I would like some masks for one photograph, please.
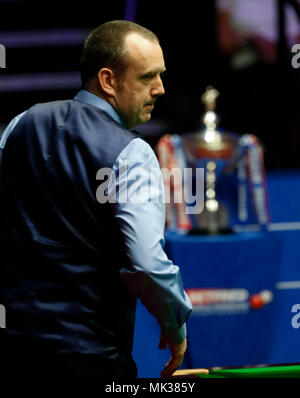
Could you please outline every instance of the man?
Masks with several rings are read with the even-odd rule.
[[[168,259],[163,251],[164,205],[160,198],[163,192],[162,180],[157,160],[149,145],[128,129],[149,120],[156,100],[164,91],[161,76],[165,69],[163,54],[157,38],[152,32],[134,23],[126,21],[112,21],[100,25],[87,38],[81,60],[82,88],[73,100],[59,101],[36,105],[12,120],[3,135],[0,144],[3,149],[1,169],[1,196],[4,218],[5,252],[0,268],[0,303],[6,307],[7,321],[6,329],[0,329],[1,352],[5,354],[5,368],[22,372],[26,369],[44,374],[50,370],[61,375],[107,377],[135,377],[137,373],[135,364],[131,356],[136,298],[140,299],[158,321],[161,327],[160,348],[170,347],[171,357],[160,375],[168,377],[181,365],[186,348],[186,321],[191,311],[191,304],[182,286],[179,268]],[[114,190],[118,192],[127,184],[128,200],[104,200],[96,194],[101,184],[96,178],[103,169],[110,169],[116,174],[115,184],[109,183],[106,191],[107,199]],[[130,200],[144,192],[153,169],[157,183],[151,200]],[[136,181],[130,181],[127,176],[141,170]],[[127,173],[121,172],[124,164],[127,168]]]

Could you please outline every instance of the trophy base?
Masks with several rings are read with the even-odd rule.
[[[209,235],[232,234],[235,232],[230,228],[229,223],[228,210],[219,202],[217,208],[212,211],[207,206],[200,214],[195,216],[196,220],[196,226],[194,226],[190,232],[194,235],[196,234]]]

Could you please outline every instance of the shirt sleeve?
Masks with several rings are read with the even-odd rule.
[[[118,157],[113,167],[116,177],[114,182],[116,186],[115,195],[116,200],[115,207],[115,213],[125,240],[126,249],[131,261],[131,267],[121,269],[122,279],[135,297],[139,298],[149,311],[153,315],[164,330],[169,341],[173,343],[180,343],[186,336],[186,327],[185,323],[192,310],[192,306],[188,296],[184,290],[179,267],[173,264],[164,251],[165,206],[164,199],[164,191],[162,177],[158,161],[151,147],[139,137],[131,141]],[[109,185],[108,192],[112,193],[112,185]]]
[[[1,136],[0,143],[0,149],[3,149],[4,147],[8,137],[16,125],[22,117],[27,111],[26,111],[22,113],[13,118],[6,128]]]

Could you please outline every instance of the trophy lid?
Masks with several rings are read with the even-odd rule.
[[[217,150],[222,148],[222,143],[221,134],[216,130],[217,126],[218,118],[216,112],[215,113],[216,107],[216,101],[219,95],[219,91],[212,87],[213,86],[208,86],[203,94],[202,93],[201,99],[205,107],[205,112],[202,118],[203,123],[205,127],[203,131],[203,140],[209,145]]]
[[[236,145],[233,138],[230,134],[222,133],[218,130],[218,117],[215,111],[217,98],[219,97],[220,92],[211,85],[206,87],[205,92],[201,95],[201,100],[204,105],[205,109],[202,119],[203,126],[200,132],[198,132],[186,135],[184,139],[186,149],[190,154],[192,153],[197,158],[226,158],[231,157]]]
[[[212,86],[207,86],[206,91],[202,94],[201,99],[205,106],[206,111],[215,111],[216,107],[216,99],[217,99],[219,95],[219,91],[217,90]]]

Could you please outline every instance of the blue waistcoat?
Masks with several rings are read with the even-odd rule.
[[[136,301],[122,281],[119,274],[119,269],[129,263],[121,234],[110,203],[100,204],[96,198],[96,191],[101,181],[96,180],[97,170],[106,167],[111,168],[119,154],[136,135],[121,126],[100,109],[74,100],[65,100],[36,105],[29,109],[16,126],[7,141],[2,157],[0,180],[3,220],[2,257],[0,267],[0,303],[6,307],[6,329],[0,329],[0,340],[30,342],[39,352],[52,353],[58,356],[90,354],[101,359],[113,362],[116,367],[128,367],[132,362],[131,355]]]

